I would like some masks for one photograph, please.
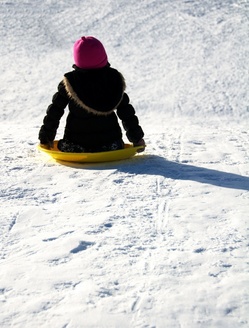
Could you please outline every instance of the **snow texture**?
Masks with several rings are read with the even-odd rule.
[[[89,328],[93,327],[142,328],[242,328],[249,326],[249,137],[249,0],[146,0],[142,1],[88,0],[0,0],[0,80],[1,84],[0,139],[1,154],[0,225],[0,328],[17,327]],[[61,165],[36,150],[37,135],[48,105],[64,73],[72,69],[72,45],[81,35],[93,35],[102,41],[107,51],[110,63],[124,74],[129,95],[145,132],[146,151],[129,160],[103,164],[84,165],[68,163]],[[56,138],[62,137],[65,120],[63,116]]]

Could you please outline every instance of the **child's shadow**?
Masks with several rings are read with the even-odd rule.
[[[129,160],[105,163],[89,164],[83,164],[60,162],[62,164],[72,167],[90,170],[92,169],[96,170],[115,169],[118,171],[131,174],[150,175],[156,175],[175,180],[186,180],[195,181],[200,183],[209,184],[225,188],[237,189],[249,191],[249,177],[243,176],[237,174],[210,169],[178,162],[169,161],[162,157],[154,155],[140,155]]]

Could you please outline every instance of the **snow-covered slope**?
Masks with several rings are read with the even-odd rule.
[[[178,1],[91,1],[39,0],[14,1],[0,0],[0,45],[1,117],[0,140],[1,149],[0,230],[0,327],[140,327],[180,327],[189,328],[222,327],[227,328],[248,327],[249,321],[249,227],[248,223],[249,203],[249,89],[249,3],[242,0]],[[60,80],[65,72],[72,68],[72,43],[82,35],[94,35],[104,43],[111,64],[122,72],[126,79],[128,92],[144,130],[147,147],[145,153],[127,161],[104,164],[85,165],[73,164],[60,165],[37,151],[37,136],[43,117]],[[61,122],[57,137],[62,137],[65,116]]]

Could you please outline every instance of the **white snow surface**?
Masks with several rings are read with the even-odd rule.
[[[232,328],[249,327],[249,94],[249,0],[145,0],[141,1],[89,0],[0,0],[0,81],[1,85],[0,138],[1,147],[0,232],[0,327],[28,327],[79,328],[83,327],[152,328],[197,328],[217,327]],[[37,150],[39,128],[52,97],[64,73],[71,70],[73,42],[82,35],[93,35],[101,40],[106,48],[111,65],[121,71],[126,78],[127,90],[145,133],[146,151],[126,161],[97,164],[59,164]],[[57,138],[62,138],[66,112],[58,129]]]

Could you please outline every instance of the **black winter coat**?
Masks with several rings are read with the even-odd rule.
[[[63,79],[58,86],[58,91],[53,95],[52,103],[48,108],[39,133],[39,138],[41,143],[46,144],[54,140],[59,123],[65,108],[68,104],[69,109],[63,138],[87,148],[99,147],[113,142],[122,138],[122,133],[121,128],[118,122],[118,118],[122,121],[128,140],[133,143],[137,143],[144,135],[133,107],[129,102],[129,98],[125,92],[125,82],[122,74],[108,65],[104,68],[88,70],[83,70],[74,66],[75,70],[65,74]]]

